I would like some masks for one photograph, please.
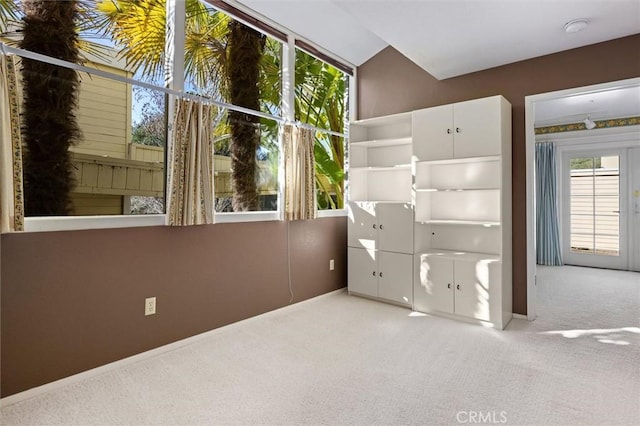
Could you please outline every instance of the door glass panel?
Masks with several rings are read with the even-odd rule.
[[[618,156],[604,156],[600,157],[579,157],[570,159],[570,167],[571,171],[570,188],[571,251],[577,253],[619,256],[620,226],[619,220],[620,204],[620,173]]]

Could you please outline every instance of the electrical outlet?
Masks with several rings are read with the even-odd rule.
[[[145,316],[152,315],[156,313],[156,297],[152,297],[150,298],[146,298],[145,301]]]
[[[330,259],[329,264],[329,270],[333,271],[335,268],[335,266],[334,259]]]

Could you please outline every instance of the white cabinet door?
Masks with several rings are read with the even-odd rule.
[[[485,263],[469,261],[460,261],[456,260],[454,272],[455,292],[455,314],[486,321],[490,320],[489,299],[489,282],[488,278],[489,274],[488,265]]]
[[[348,247],[348,290],[365,295],[378,296],[378,288],[376,251],[358,248]]]
[[[378,234],[378,241],[377,248],[381,250],[405,253],[413,253],[413,209],[410,203],[381,203],[376,206],[376,211]]]
[[[454,145],[453,158],[460,158],[497,155],[501,154],[501,110],[500,97],[491,97],[453,104],[454,130]]]
[[[413,112],[412,123],[414,154],[418,161],[449,159],[453,157],[454,151],[453,105],[444,105],[436,107],[429,108]]]
[[[375,249],[377,242],[377,230],[376,203],[372,202],[350,202],[348,205],[348,216],[349,220],[348,227],[348,247],[359,247],[369,249]]]
[[[378,297],[404,304],[411,304],[413,299],[412,294],[412,255],[380,251],[377,253],[378,259]]]
[[[418,255],[415,259],[414,290],[414,306],[415,310],[425,312],[437,311],[449,313],[454,313],[454,299],[453,295],[454,277],[454,260],[443,258],[436,256]]]

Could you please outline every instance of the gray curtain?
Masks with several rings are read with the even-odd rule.
[[[550,142],[536,144],[536,153],[535,157],[536,169],[536,240],[537,246],[536,253],[537,263],[544,265],[562,265],[561,247],[559,241],[559,229],[557,207],[556,151],[554,143]]]

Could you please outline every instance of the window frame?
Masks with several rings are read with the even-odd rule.
[[[357,70],[355,66],[331,53],[315,45],[296,33],[276,23],[241,4],[221,2],[227,4],[228,8],[222,8],[215,4],[220,1],[201,0],[233,18],[269,36],[282,41],[282,94],[281,117],[283,122],[294,122],[294,113],[293,108],[295,80],[295,50],[302,47],[305,52],[334,66],[341,64],[340,70],[344,72],[349,80],[348,89],[349,98],[348,111],[348,121],[354,120],[357,103],[356,94]],[[49,216],[45,217],[24,217],[24,232],[42,232],[161,226],[168,226],[166,211],[164,214],[134,215]],[[171,41],[174,47],[168,88],[182,93],[184,89],[184,48],[176,49],[175,46],[184,46],[184,24],[186,17],[185,2],[177,0],[167,0],[167,7],[172,8],[173,13],[166,15],[171,17],[167,25],[174,29],[175,38]],[[284,182],[282,170],[283,159],[280,145],[278,187],[278,209],[273,211],[214,213],[214,223],[233,223],[283,220]],[[317,218],[347,216],[348,191],[344,198],[344,207],[340,209],[317,210]],[[344,143],[349,144],[348,125],[344,132]],[[322,55],[315,55],[305,48],[310,47]],[[171,149],[169,137],[165,149],[167,153]],[[172,108],[169,108],[168,122],[172,119]],[[169,105],[173,105],[173,95],[169,95]],[[287,41],[283,40],[277,35],[286,35]],[[348,150],[345,150],[345,156],[348,157]],[[344,182],[348,183],[348,175]],[[346,165],[349,158],[345,158]]]

